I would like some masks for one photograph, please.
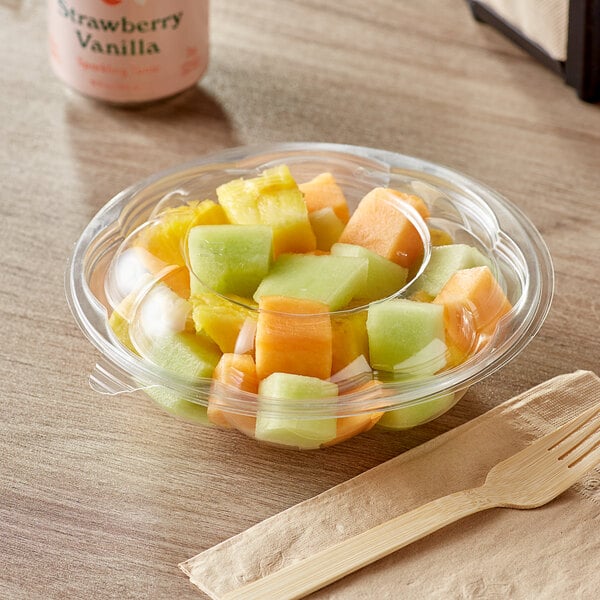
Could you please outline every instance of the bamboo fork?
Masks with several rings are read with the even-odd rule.
[[[455,521],[477,512],[496,507],[523,509],[535,508],[547,503],[569,488],[589,470],[600,463],[600,406],[595,406],[560,428],[534,442],[518,453],[499,463],[490,470],[483,485],[442,497],[323,550],[309,557],[223,595],[221,600],[297,600]]]

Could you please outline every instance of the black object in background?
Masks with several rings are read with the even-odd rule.
[[[468,0],[474,18],[492,26],[512,40],[539,61],[562,77],[567,84],[575,88],[579,97],[586,102],[600,102],[600,0],[569,0],[567,57],[565,61],[560,61],[553,58],[541,47],[530,39],[505,19],[501,17],[479,0]]]

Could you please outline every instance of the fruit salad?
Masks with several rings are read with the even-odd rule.
[[[436,395],[422,402],[399,406],[392,401],[389,384],[418,381],[459,366],[487,345],[512,308],[494,263],[476,246],[455,241],[450,233],[432,226],[427,203],[419,196],[383,187],[370,189],[351,213],[342,188],[330,172],[321,173],[309,181],[296,181],[287,165],[277,165],[249,178],[237,178],[218,186],[212,198],[201,198],[161,211],[131,234],[129,242],[113,259],[109,274],[112,310],[108,322],[118,341],[129,351],[173,375],[190,380],[211,380],[208,402],[196,402],[165,386],[153,386],[144,390],[168,412],[190,420],[238,430],[266,443],[309,449],[333,445],[378,425],[392,429],[410,428],[445,412],[457,399],[453,392]],[[350,415],[343,409],[355,398],[369,406]]]

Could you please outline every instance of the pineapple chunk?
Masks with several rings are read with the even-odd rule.
[[[238,336],[247,318],[257,319],[257,312],[236,302],[235,299],[246,304],[253,301],[245,299],[232,297],[233,302],[216,294],[206,293],[192,296],[190,300],[192,307],[192,317],[197,333],[202,332],[210,337],[219,347],[223,353],[233,353]]]
[[[281,165],[264,171],[262,175],[247,180],[237,179],[217,187],[217,197],[230,222],[236,224],[261,224],[270,225],[273,229],[273,249],[275,257],[284,252],[310,252],[316,250],[316,240],[309,221],[307,208],[301,193],[287,166]]]
[[[205,200],[200,202],[196,201],[190,202],[186,205],[168,209],[157,217],[156,221],[150,222],[149,226],[141,230],[134,243],[145,249],[153,255],[169,265],[185,266],[186,262],[183,253],[184,244],[188,230],[196,225],[223,224],[228,222],[224,209],[212,200]]]

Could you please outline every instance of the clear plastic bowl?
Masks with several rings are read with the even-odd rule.
[[[550,307],[553,291],[553,266],[548,250],[536,228],[519,209],[488,187],[450,169],[412,157],[371,148],[319,143],[289,143],[229,149],[153,176],[126,189],[109,201],[90,222],[75,245],[66,274],[66,297],[78,325],[102,355],[89,379],[93,389],[105,395],[143,391],[170,413],[198,423],[236,429],[263,442],[304,449],[323,447],[343,441],[376,425],[403,430],[432,420],[450,409],[470,387],[500,368],[522,351],[542,326]],[[429,227],[447,232],[455,242],[474,246],[488,258],[496,278],[513,307],[482,346],[462,363],[431,375],[415,377],[375,370],[350,370],[349,378],[337,377],[336,384],[347,393],[323,398],[304,398],[284,402],[216,383],[209,377],[194,377],[159,366],[152,358],[152,342],[147,353],[144,335],[139,335],[139,317],[126,324],[135,342],[129,349],[120,342],[109,322],[109,315],[136,289],[131,315],[149,314],[162,327],[174,327],[171,316],[156,316],[156,305],[148,305],[166,278],[176,276],[179,267],[171,267],[156,277],[136,271],[136,264],[124,270],[133,237],[156,220],[165,209],[180,206],[192,199],[215,198],[216,187],[233,179],[255,177],[269,167],[286,164],[298,182],[307,181],[325,171],[331,172],[343,190],[352,211],[367,192],[378,186],[420,196],[430,210]],[[431,243],[428,230],[418,230],[424,247],[421,268],[411,274],[411,282],[420,276],[430,256]],[[257,415],[263,422],[284,424],[284,434],[265,436],[257,431]],[[367,310],[367,305],[336,313],[336,318]],[[408,284],[392,296],[402,298],[411,290]],[[218,417],[206,418],[210,399]],[[407,217],[419,227],[408,209]]]

